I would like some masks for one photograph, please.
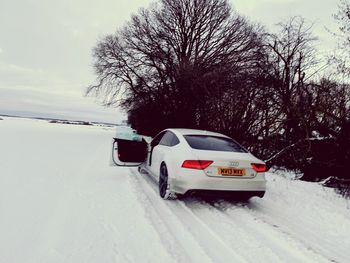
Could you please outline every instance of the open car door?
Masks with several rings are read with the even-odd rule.
[[[148,144],[144,138],[140,138],[139,140],[134,140],[117,138],[113,138],[112,144],[111,165],[114,166],[138,166],[146,160],[148,152]]]

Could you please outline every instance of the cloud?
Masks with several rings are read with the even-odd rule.
[[[332,16],[337,10],[337,3],[333,0],[323,0],[321,5],[318,0],[310,0],[308,1],[300,0],[237,0],[233,2],[234,6],[239,13],[248,16],[253,21],[259,22],[266,26],[267,29],[274,31],[276,28],[276,24],[293,16],[301,16],[305,18],[307,23],[314,24],[313,29],[314,35],[319,37],[320,40],[317,47],[324,54],[331,51],[336,47],[336,43],[326,28],[331,29],[336,28],[334,20]]]
[[[269,9],[274,9],[275,5],[281,4],[285,6],[286,5],[296,0],[282,0],[284,1],[278,0],[237,0],[235,1],[231,1],[234,7],[236,8],[236,7],[240,10],[244,11],[243,13],[249,10],[255,9],[260,7],[261,6],[267,5],[271,8]]]
[[[99,105],[91,98],[83,97],[84,86],[80,82],[75,82],[69,79],[67,80],[52,72],[38,68],[33,68],[12,64],[7,64],[0,62],[0,114],[61,118],[66,119],[110,122],[114,123],[126,118],[124,114],[118,109],[105,108]]]
[[[43,72],[43,70],[39,69],[24,67],[13,64],[7,64],[1,63],[0,66],[0,72],[10,74],[14,73],[15,74],[42,74]],[[2,52],[1,48],[0,50],[0,54]]]
[[[0,88],[16,88],[25,86],[34,87],[37,89],[48,90],[55,88],[56,89],[61,89],[61,93],[65,93],[65,89],[62,89],[64,82],[68,83],[62,79],[56,76],[51,72],[40,68],[32,67],[27,67],[19,65],[13,64],[7,64],[1,61],[0,62]]]
[[[119,122],[127,117],[119,110],[114,108],[105,108],[96,104],[94,100],[87,98],[60,94],[54,91],[52,92],[48,92],[38,89],[30,87],[19,87],[15,88],[0,88],[0,114],[15,115],[19,115],[17,114],[28,116],[28,114],[33,117],[37,116],[42,117],[61,118],[73,120],[98,121],[114,123]]]
[[[0,107],[4,110],[11,109],[13,112],[17,108],[21,110],[68,114],[105,119],[107,117],[113,120],[115,111],[106,112],[92,101],[82,97],[83,88],[94,82],[95,77],[93,72],[91,52],[100,37],[112,33],[130,19],[131,14],[136,12],[141,7],[146,7],[154,0],[105,0],[95,1],[77,0],[73,1],[69,0],[24,0],[20,1],[2,0],[0,11]],[[323,0],[321,5],[318,0],[230,0],[239,13],[270,26],[291,14],[300,14],[311,20],[322,21],[317,28],[317,35],[323,36],[323,43],[332,41],[331,37],[328,38],[323,26],[328,25],[332,15],[337,9],[336,0]]]
[[[0,57],[0,112],[40,112],[44,114],[62,114],[68,117],[115,121],[119,118],[125,117],[118,109],[106,109],[98,105],[90,98],[84,98],[82,95],[86,87],[94,82],[95,77],[93,73],[91,51],[100,36],[114,32],[117,27],[122,25],[139,7],[148,5],[152,0],[132,0],[126,1],[102,0],[98,2],[79,0],[74,1],[66,0],[59,1],[51,0],[24,0],[20,3],[10,0],[2,0],[5,1],[0,9],[0,36],[1,50],[7,50]]]

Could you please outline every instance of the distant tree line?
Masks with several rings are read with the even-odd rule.
[[[103,99],[105,105],[117,105],[126,110],[132,127],[142,134],[153,136],[164,128],[181,127],[218,131],[236,139],[260,157],[272,164],[302,171],[306,180],[316,180],[331,176],[350,178],[350,174],[345,168],[350,161],[350,86],[345,80],[349,78],[350,32],[350,13],[349,2],[341,0],[336,16],[341,34],[338,39],[341,46],[342,55],[334,55],[328,62],[337,65],[338,74],[323,72],[323,78],[318,77],[324,68],[319,62],[315,45],[317,39],[312,32],[312,28],[302,17],[292,17],[280,23],[278,33],[267,32],[261,25],[252,23],[232,9],[227,0],[161,0],[132,16],[123,28],[99,41],[93,52],[98,83],[87,88],[87,92]]]

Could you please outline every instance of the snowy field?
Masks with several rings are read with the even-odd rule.
[[[111,139],[115,131],[111,128],[60,124],[51,124],[45,121],[3,117],[0,124],[0,263],[79,262],[272,262],[350,262],[350,202],[338,196],[330,189],[325,189],[317,184],[287,179],[280,175],[267,173],[268,185],[267,193],[263,199],[254,198],[248,203],[236,203],[218,199],[210,201],[198,198],[188,198],[178,201],[164,201],[158,196],[156,184],[145,175],[139,175],[135,169],[108,167]]]

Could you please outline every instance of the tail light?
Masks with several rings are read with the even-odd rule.
[[[213,163],[213,161],[209,160],[185,160],[182,165],[183,168],[198,169],[202,170],[207,168],[207,167]]]
[[[267,171],[267,166],[265,164],[253,163],[251,165],[253,169],[257,172],[263,172]]]

